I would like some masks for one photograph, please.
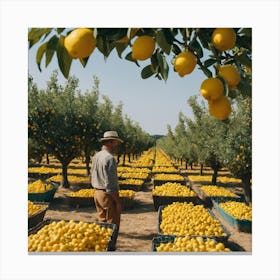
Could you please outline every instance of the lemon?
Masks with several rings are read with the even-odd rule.
[[[154,51],[155,47],[155,43],[154,39],[151,36],[143,35],[139,37],[138,37],[133,44],[132,49],[132,58],[135,60],[145,60],[151,57]]]
[[[226,81],[230,89],[235,89],[239,83],[241,78],[240,79],[240,75],[237,69],[232,65],[224,65],[219,68],[219,70],[218,74],[223,77]]]
[[[182,52],[176,56],[174,63],[174,67],[175,69],[178,73],[181,78],[187,74],[190,74],[194,69],[196,65],[197,59],[196,61],[196,57],[192,52],[188,51],[184,51],[186,52]]]
[[[221,80],[217,78],[208,78],[202,82],[200,89],[200,92],[203,97],[209,101],[210,100],[216,100],[220,98],[223,94],[224,88],[223,84]]]
[[[216,28],[213,33],[212,36],[212,41],[216,49],[223,51],[232,49],[235,45],[236,39],[236,35],[235,31],[231,28]]]
[[[208,103],[209,107],[209,111],[210,115],[216,118],[216,119],[223,120],[227,119],[231,112],[231,105],[227,97],[223,96],[222,97],[216,100],[212,101],[210,100]]]
[[[94,50],[96,46],[96,40],[93,35],[93,31],[87,28],[78,28],[74,30],[68,35],[67,35],[64,41],[64,45],[70,56],[74,58],[85,58],[89,56]]]

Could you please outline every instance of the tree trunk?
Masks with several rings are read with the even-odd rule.
[[[252,202],[252,193],[250,181],[250,178],[246,177],[247,178],[242,178],[242,184],[245,200],[245,201],[247,205]]]
[[[213,168],[214,172],[212,176],[212,185],[216,185],[217,184],[217,180],[218,172],[219,168]]]
[[[200,164],[200,174],[202,177],[203,173],[203,164]]]
[[[193,170],[193,166],[191,162],[190,166],[191,170]]]
[[[123,167],[125,165],[126,153],[124,151],[123,156]]]
[[[180,162],[181,166],[183,163],[183,159],[181,157]]]
[[[88,154],[90,153],[86,154],[85,161],[86,159],[86,166],[87,174],[89,177],[90,173],[90,154]]]
[[[46,162],[49,166],[49,155],[50,154],[46,153]]]
[[[69,188],[70,185],[69,184],[67,174],[68,164],[64,163],[62,163],[62,181],[61,183],[64,188]]]
[[[187,161],[185,161],[185,165],[186,171],[188,169],[188,165]]]
[[[131,160],[131,154],[129,152],[128,157],[128,161],[130,164]]]
[[[120,159],[121,155],[119,154],[118,153],[117,160],[118,165],[120,163]]]

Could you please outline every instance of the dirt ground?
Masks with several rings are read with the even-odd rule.
[[[117,244],[117,248],[116,252],[152,252],[152,241],[153,237],[158,236],[158,213],[154,208],[151,190],[152,190],[152,184],[150,183],[144,185],[143,191],[136,192],[134,204],[132,209],[124,211],[121,216],[121,221],[119,234]],[[92,222],[97,220],[97,214],[95,208],[77,208],[75,209],[70,206],[65,195],[72,190],[59,187],[55,195],[54,199],[50,204],[48,209],[45,215],[45,219],[53,219],[78,220]],[[252,234],[239,232],[233,228],[220,217],[230,234],[229,242],[231,242],[243,251],[250,252],[252,251]],[[219,216],[215,209],[212,209],[215,214]]]

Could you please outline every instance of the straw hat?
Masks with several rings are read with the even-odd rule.
[[[106,131],[103,136],[104,137],[99,140],[101,142],[108,140],[116,140],[120,142],[123,142],[123,140],[119,138],[118,133],[115,131]]]

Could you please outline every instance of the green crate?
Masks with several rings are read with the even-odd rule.
[[[153,195],[153,202],[155,210],[157,211],[160,206],[163,205],[168,205],[173,203],[174,202],[191,202],[195,205],[200,204],[202,204],[202,202],[198,196],[190,197],[192,196],[187,197],[179,196],[161,196]]]
[[[50,190],[42,193],[28,193],[28,200],[32,201],[45,202],[49,202],[53,200],[55,193],[57,190],[59,186],[59,184],[52,182],[48,182],[48,184],[52,184],[53,186],[54,187]]]
[[[227,241],[230,235],[229,231],[227,230],[223,224],[214,214],[210,209],[207,209],[207,210],[213,218],[217,219],[220,223],[226,235],[224,236],[202,236],[200,237],[205,237],[214,239],[220,242],[224,242]],[[162,219],[162,210],[169,205],[163,205],[159,207],[158,212],[158,234],[160,235],[164,235],[161,230],[160,227],[160,226]]]
[[[238,231],[250,233],[252,232],[252,221],[243,219],[238,219],[232,216],[222,209],[219,205],[219,203],[226,202],[220,199],[213,199],[212,201],[215,208],[220,216],[233,227],[237,229]],[[235,201],[234,199],[233,201]]]
[[[158,236],[153,238],[152,241],[152,250],[153,252],[157,252],[156,249],[160,244],[165,243],[174,243],[176,236],[174,235],[161,235],[163,236]],[[237,244],[230,242],[224,241],[226,242],[221,242],[223,243],[225,247],[229,248],[232,252],[237,251],[245,251],[244,249]],[[204,241],[205,240],[209,237],[203,237]],[[215,241],[215,243],[219,243],[218,241],[214,239]],[[189,236],[192,237],[198,237],[196,236]],[[204,253],[204,252],[198,252],[200,253]],[[183,252],[179,252],[177,253],[181,253]],[[216,253],[220,253],[222,252],[218,252]]]
[[[112,230],[112,234],[111,234],[109,242],[108,241],[107,251],[114,251],[117,239],[117,231],[116,226],[115,224],[111,224],[100,222],[95,222],[97,224],[107,229],[107,228],[111,228]],[[28,231],[28,235],[37,233],[38,231],[46,225],[47,225],[53,222],[58,222],[62,220],[54,219],[46,219],[38,224],[34,227],[29,229]],[[77,223],[81,221],[73,221]],[[64,220],[67,222],[69,222],[69,220]],[[89,224],[94,222],[88,222],[86,222],[89,223]],[[72,251],[71,253],[73,253]]]
[[[43,221],[45,214],[49,206],[49,203],[45,202],[34,202],[34,204],[37,204],[46,206],[46,208],[31,216],[28,216],[28,229],[33,227],[37,225],[39,223]]]

